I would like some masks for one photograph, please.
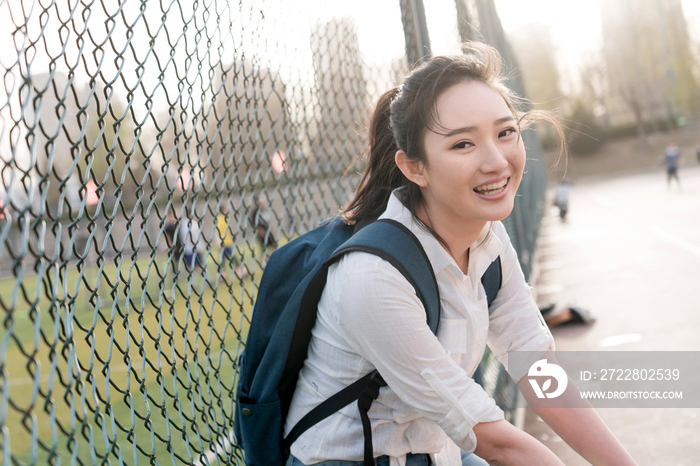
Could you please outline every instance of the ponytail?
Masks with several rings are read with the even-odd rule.
[[[364,219],[374,219],[380,216],[386,208],[391,194],[396,188],[412,184],[420,195],[419,188],[407,179],[395,163],[395,154],[399,150],[391,126],[391,102],[399,92],[399,88],[393,88],[382,95],[378,100],[370,121],[368,146],[365,152],[366,166],[354,197],[341,213],[342,217],[348,224],[355,224]],[[413,212],[413,202],[408,202],[407,206]]]

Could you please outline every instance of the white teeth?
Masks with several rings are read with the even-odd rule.
[[[493,193],[490,191],[499,191],[507,185],[509,178],[506,178],[500,182],[482,185],[475,188],[475,191],[482,193],[491,195],[497,193]]]

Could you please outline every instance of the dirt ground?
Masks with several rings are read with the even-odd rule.
[[[550,184],[555,184],[561,181],[565,176],[573,181],[586,177],[598,177],[619,176],[626,172],[649,171],[656,167],[660,172],[664,172],[663,163],[664,148],[669,144],[674,142],[680,147],[682,155],[680,173],[680,177],[684,166],[694,166],[698,164],[696,150],[700,142],[700,122],[696,122],[679,129],[664,133],[660,132],[647,135],[647,144],[641,144],[638,137],[619,139],[605,143],[598,152],[588,155],[575,155],[569,154],[568,158],[562,157],[561,161],[556,165],[556,151],[550,151],[546,153],[546,164],[550,167],[549,178]]]

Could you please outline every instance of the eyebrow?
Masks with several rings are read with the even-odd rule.
[[[446,133],[440,135],[446,137],[450,137],[458,134],[474,132],[478,130],[478,126],[472,125],[473,126],[468,126],[451,130]],[[515,118],[512,116],[505,116],[494,121],[494,126],[497,126],[501,124],[505,123],[509,121],[515,121]]]

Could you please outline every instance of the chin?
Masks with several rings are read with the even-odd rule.
[[[512,202],[509,207],[503,209],[499,209],[499,211],[494,213],[492,216],[489,216],[488,221],[501,221],[508,217],[512,212],[513,208]]]

